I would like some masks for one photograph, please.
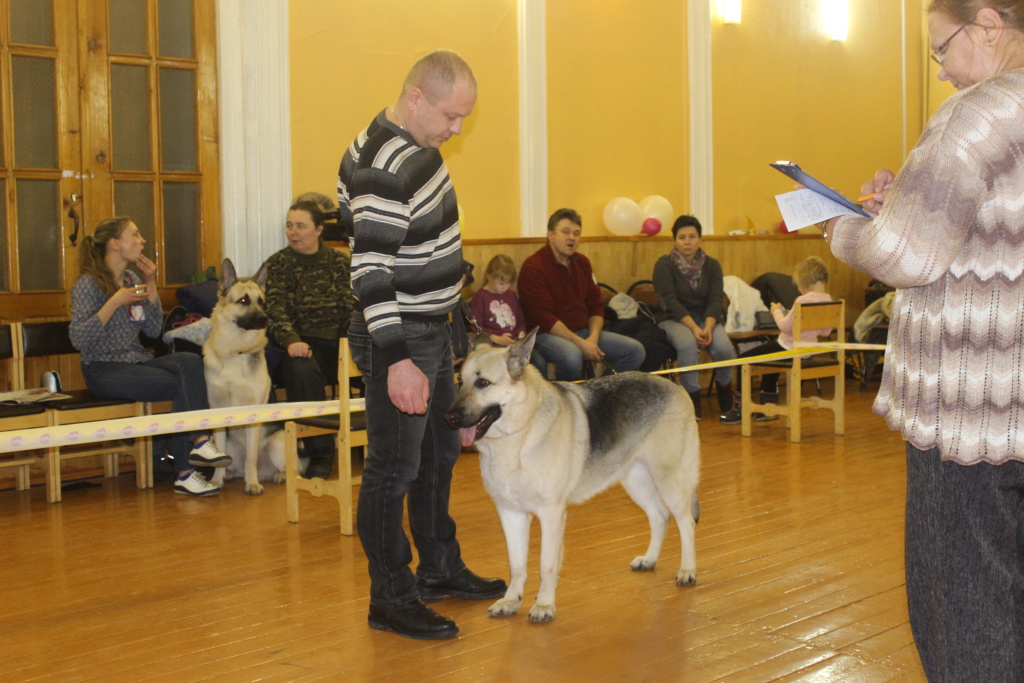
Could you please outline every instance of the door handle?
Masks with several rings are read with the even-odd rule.
[[[68,217],[72,218],[74,222],[74,231],[69,237],[72,246],[76,246],[80,225],[79,216],[74,207],[80,200],[80,196],[78,193],[72,192],[64,200],[65,204],[69,206]]]

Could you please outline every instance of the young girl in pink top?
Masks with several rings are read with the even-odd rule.
[[[819,258],[811,256],[807,258],[796,267],[792,278],[800,293],[793,304],[803,304],[829,302],[833,298],[824,290],[829,278],[826,264]],[[794,345],[793,332],[793,310],[785,311],[780,303],[774,301],[769,308],[781,333],[775,341],[765,343],[740,354],[738,358],[747,358],[792,349]],[[778,373],[763,374],[760,395],[760,403],[778,403]],[[740,402],[740,396],[738,391],[732,409],[722,421],[723,424],[741,424]],[[832,333],[831,329],[801,330],[801,341],[813,342]],[[762,413],[753,413],[752,418],[756,421],[769,421],[778,419],[777,415],[767,416]]]
[[[470,307],[478,323],[490,339],[491,343],[497,346],[507,346],[525,334],[525,319],[516,293],[510,289],[516,279],[516,270],[512,259],[505,255],[496,255],[487,265],[483,285],[476,293],[471,301]]]

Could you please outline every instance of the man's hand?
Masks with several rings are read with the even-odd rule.
[[[429,399],[429,381],[422,371],[415,365],[411,359],[405,359],[389,366],[388,371],[388,393],[393,404],[402,412],[412,415],[425,413],[427,409],[427,403]]]
[[[604,354],[601,350],[598,345],[589,339],[583,339],[581,337],[577,344],[585,359],[592,361],[600,361],[604,359]]]

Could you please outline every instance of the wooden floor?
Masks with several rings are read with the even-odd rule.
[[[216,499],[191,499],[173,494],[169,484],[138,492],[130,474],[84,490],[65,491],[62,504],[47,505],[43,489],[0,492],[0,537],[6,550],[0,573],[0,680],[225,681],[355,680],[538,681],[924,681],[907,620],[902,551],[905,473],[902,444],[869,409],[873,392],[860,393],[849,383],[846,437],[831,436],[830,413],[806,412],[803,444],[791,445],[780,422],[757,425],[753,439],[710,418],[702,422],[702,516],[697,529],[698,585],[681,589],[672,583],[679,561],[679,537],[671,530],[658,568],[652,573],[631,573],[627,563],[646,546],[646,519],[618,487],[570,511],[555,621],[530,625],[525,615],[537,589],[538,527],[534,525],[527,596],[519,616],[489,619],[485,602],[450,600],[434,605],[462,629],[459,638],[435,643],[410,640],[367,628],[367,562],[357,539],[338,535],[335,502],[301,497],[302,523],[286,523],[283,486],[269,485],[261,498],[247,498],[236,480]],[[480,574],[507,577],[503,539],[493,506],[482,487],[476,454],[465,453],[456,470],[452,507],[467,564]]]

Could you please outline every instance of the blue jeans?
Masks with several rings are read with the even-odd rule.
[[[685,367],[698,364],[699,348],[692,332],[688,327],[677,321],[667,320],[659,323],[659,327],[665,331],[672,346],[676,349],[678,367]],[[717,324],[712,331],[712,342],[706,349],[714,361],[724,361],[736,358],[735,350],[723,326]],[[689,394],[701,390],[698,372],[681,373],[681,384]],[[720,386],[732,384],[733,368],[726,367],[714,370],[715,381]]]
[[[415,576],[433,579],[449,578],[465,569],[456,535],[456,525],[448,511],[453,468],[460,453],[459,433],[444,422],[444,414],[454,401],[455,389],[451,350],[451,332],[448,322],[402,321],[413,363],[428,377],[430,396],[425,415],[409,415],[398,410],[388,396],[388,369],[378,348],[374,345],[358,315],[349,328],[348,337],[354,360],[363,375],[366,392],[367,452],[357,506],[357,529],[368,560],[371,583],[370,604],[381,607],[399,606],[419,598]],[[408,503],[409,524],[420,560],[415,574],[411,571],[412,552],[402,525],[406,499]]]
[[[550,333],[538,334],[530,362],[541,372],[542,376],[547,377],[547,362],[554,363],[556,368],[556,380],[563,381],[579,380],[582,376],[583,354],[574,343]],[[604,361],[616,372],[624,372],[634,370],[644,361],[645,353],[643,345],[635,339],[603,330],[599,335],[598,346],[605,355]],[[589,329],[575,331],[578,336],[585,339],[589,337]]]
[[[197,354],[184,352],[170,354],[142,363],[134,363],[99,361],[80,365],[88,390],[97,397],[123,399],[146,402],[172,401],[172,413],[207,409],[208,405],[207,392],[202,357]],[[195,469],[187,461],[196,434],[184,433],[172,433],[170,440],[170,452],[174,460],[175,469],[179,472]]]

